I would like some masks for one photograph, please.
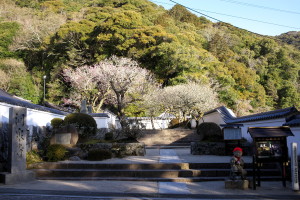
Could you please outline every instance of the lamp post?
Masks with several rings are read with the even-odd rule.
[[[46,75],[43,76],[44,84],[44,94],[43,101],[45,104],[45,86],[46,88],[45,82],[47,81],[45,81],[47,77]]]

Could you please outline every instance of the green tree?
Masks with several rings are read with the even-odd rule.
[[[34,84],[31,74],[27,71],[25,66],[24,63],[14,59],[2,59],[4,60],[0,60],[0,69],[6,76],[9,80],[6,84],[6,90],[10,93],[28,100],[30,100],[34,103],[38,103],[40,99],[38,87]]]
[[[283,87],[278,91],[279,97],[278,106],[284,108],[284,107],[288,107],[292,106],[299,107],[300,105],[300,97],[299,93],[295,88],[295,87],[288,82],[286,81]]]
[[[0,20],[0,58],[4,58],[16,56],[15,53],[9,50],[9,46],[12,44],[13,40],[13,39],[16,35],[18,30],[19,30],[19,24],[15,22],[1,22]]]
[[[194,14],[193,14],[187,10],[187,9],[182,6],[177,4],[168,12],[170,16],[171,16],[177,20],[183,22],[191,23],[195,25],[197,27],[203,27],[203,24],[207,24],[212,23],[204,17],[198,17]]]

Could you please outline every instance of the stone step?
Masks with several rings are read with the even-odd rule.
[[[143,177],[152,178],[150,177],[157,178],[168,178],[189,177],[195,177],[200,176],[201,172],[200,170],[107,170],[85,169],[54,169],[50,170],[46,169],[38,169],[33,171],[37,172],[36,173],[36,176],[41,177]]]
[[[189,163],[150,163],[132,164],[104,163],[87,162],[83,163],[77,163],[69,162],[71,163],[55,162],[45,162],[43,163],[38,163],[31,165],[30,166],[31,169],[105,169],[114,169],[127,170],[125,169],[132,170],[139,170],[143,169],[145,170],[149,169],[153,170],[158,169],[190,169]]]
[[[121,164],[89,162],[82,163],[70,162],[64,162],[50,163],[41,163],[31,166],[36,173],[38,179],[67,180],[112,180],[158,181],[190,182],[225,180],[229,178],[230,170],[230,163],[151,163],[129,164]],[[262,180],[281,180],[280,171],[277,165],[270,163],[265,165],[263,169],[261,169]],[[247,176],[252,177],[252,163],[246,163],[245,168],[247,171]]]
[[[229,177],[230,170],[226,169],[213,169],[191,170],[172,170],[168,169],[162,170],[108,170],[110,169],[105,170],[101,169],[102,170],[92,169],[50,169],[52,170],[46,169],[38,169],[33,171],[35,171],[38,177],[65,177],[63,176],[70,177],[128,177],[154,177],[165,178],[188,177]],[[261,174],[265,176],[278,176],[280,173],[276,170],[261,170]],[[247,175],[251,177],[253,173],[252,170],[247,170]]]
[[[106,180],[113,181],[146,181],[165,182],[194,182],[213,181],[223,181],[229,178],[227,177],[183,177],[171,178],[151,177],[37,177],[37,179],[42,180],[60,180],[79,181],[92,181],[90,180],[97,181],[102,181]]]
[[[230,170],[228,169],[201,169],[201,177],[220,177],[225,176],[229,177],[230,175]],[[281,173],[278,170],[274,169],[263,169],[262,171],[261,169],[261,174],[267,177],[272,176],[277,176]],[[247,172],[247,176],[252,176],[253,174],[253,173],[252,169],[245,169]]]
[[[102,181],[106,180],[115,181],[145,181],[166,182],[197,182],[218,181],[224,181],[229,179],[228,175],[223,177],[191,177],[185,178],[187,177],[170,178],[150,177],[37,177],[38,180],[59,180],[80,181]],[[281,176],[262,176],[260,181],[282,181]],[[253,177],[247,176],[251,179]]]
[[[189,168],[192,169],[230,169],[230,164],[228,163],[189,163]],[[260,168],[263,169],[275,169],[279,170],[279,166],[273,163],[266,163]],[[249,170],[251,169],[252,171],[252,163],[245,163],[244,166],[245,169]]]
[[[85,163],[79,162],[45,162],[43,163],[36,163],[29,166],[29,168],[36,169],[118,169],[139,170],[146,169],[144,170],[151,169],[153,170],[158,169],[196,169],[200,170],[207,169],[214,169],[218,170],[221,169],[230,170],[230,163],[145,163],[133,164],[111,163],[83,162]],[[271,163],[268,163],[263,165],[261,169],[279,170],[278,166]],[[249,171],[252,170],[252,163],[245,163],[244,168]]]

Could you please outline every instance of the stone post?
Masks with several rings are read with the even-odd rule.
[[[87,108],[87,104],[86,100],[84,100],[81,102],[80,113],[82,113],[87,114],[88,112]]]
[[[196,128],[197,124],[196,119],[191,119],[190,123],[191,125],[192,130],[193,129]]]
[[[26,170],[26,136],[27,132],[26,117],[26,108],[18,107],[16,108],[10,108],[9,122],[8,139],[9,144],[8,153],[8,166],[7,172],[0,173],[0,182],[3,182],[5,184],[13,184],[33,180],[35,176],[34,172]]]
[[[298,166],[298,158],[297,147],[297,143],[291,143],[291,168],[292,174],[291,172],[292,184],[292,189],[295,191],[299,191],[299,183]]]

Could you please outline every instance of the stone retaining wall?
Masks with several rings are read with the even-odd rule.
[[[225,142],[191,142],[191,154],[194,155],[232,155],[232,151],[237,145],[238,144],[227,144],[226,148],[225,146]],[[248,156],[253,154],[251,150],[252,148],[251,144],[247,143],[242,143],[238,145],[238,146],[242,148],[243,150],[243,155],[248,155]]]
[[[88,151],[96,149],[103,149],[108,150],[112,152],[114,157],[134,156],[144,156],[145,154],[145,144],[143,143],[97,143],[95,144],[81,144],[78,146],[82,149],[81,150],[87,153]]]
[[[191,154],[194,155],[225,155],[225,143],[219,142],[191,142]]]
[[[194,131],[196,130],[186,129],[166,129],[162,130],[146,130],[142,132],[144,133],[142,137],[137,140],[140,142],[146,143],[144,144],[148,146],[159,145],[175,145],[179,144],[184,143],[189,145],[191,141],[199,141],[199,135]]]

